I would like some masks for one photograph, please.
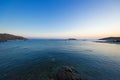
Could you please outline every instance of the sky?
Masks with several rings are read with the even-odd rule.
[[[78,38],[99,38],[111,36],[120,36],[120,0],[0,0],[0,33],[8,33],[23,36],[30,38],[67,38],[71,37]]]

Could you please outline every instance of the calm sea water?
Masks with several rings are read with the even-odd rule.
[[[0,43],[0,80],[48,80],[48,74],[54,74],[60,67],[65,66],[71,66],[73,67],[80,72],[82,78],[86,80],[120,80],[120,44],[119,44],[99,43],[91,41],[71,40],[72,41],[64,40],[29,40],[25,41],[10,41],[2,43]]]

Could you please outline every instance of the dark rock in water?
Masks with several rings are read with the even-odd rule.
[[[80,76],[79,72],[74,69],[70,67],[66,66],[67,67],[63,67],[59,70],[58,71],[56,75],[55,80],[82,80]]]
[[[26,40],[28,39],[21,36],[17,36],[9,34],[3,33],[5,34],[0,34],[0,42],[5,42],[9,40]]]

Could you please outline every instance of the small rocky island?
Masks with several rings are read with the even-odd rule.
[[[78,40],[75,38],[68,38],[68,40]]]
[[[107,42],[120,42],[120,37],[108,37],[99,39],[100,40],[105,40]]]
[[[26,40],[28,39],[21,36],[12,35],[12,34],[3,33],[1,34],[0,32],[0,42],[5,42],[9,40]]]

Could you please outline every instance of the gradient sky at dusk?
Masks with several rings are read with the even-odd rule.
[[[97,38],[111,36],[120,36],[120,0],[0,0],[0,33],[9,33],[23,36],[27,37],[44,38],[66,38],[70,37],[81,38]]]

